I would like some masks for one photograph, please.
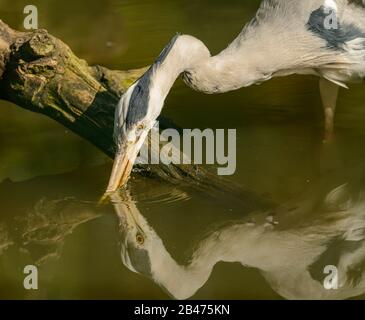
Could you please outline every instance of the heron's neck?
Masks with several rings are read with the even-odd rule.
[[[150,256],[152,267],[152,276],[153,280],[170,293],[175,298],[181,300],[191,298],[208,280],[211,274],[213,268],[216,262],[214,261],[207,261],[203,264],[195,265],[195,264],[186,266],[178,264],[167,251],[163,245],[159,249],[158,253],[152,254]]]
[[[249,54],[242,56],[242,52],[238,52],[232,45],[216,56],[212,56],[206,46],[199,40],[191,36],[184,35],[178,37],[163,61],[159,63],[154,72],[153,86],[152,90],[157,90],[159,96],[165,99],[172,86],[181,73],[186,83],[195,90],[207,93],[219,93],[233,90],[250,85],[254,83],[262,80],[262,75],[257,72],[258,69],[253,60],[248,57]]]
[[[155,235],[156,240],[154,244],[153,249],[150,253],[150,259],[153,280],[168,291],[173,296],[178,299],[186,299],[192,297],[209,279],[215,265],[220,262],[237,262],[247,266],[257,268],[262,271],[267,273],[276,272],[284,265],[291,265],[290,260],[293,256],[293,250],[284,246],[272,246],[278,240],[274,234],[266,235],[265,228],[263,227],[256,228],[243,225],[235,225],[230,228],[220,230],[218,241],[215,233],[200,243],[199,246],[192,256],[191,261],[188,265],[179,265],[171,256],[164,246],[162,240]],[[288,264],[282,261],[288,259]]]

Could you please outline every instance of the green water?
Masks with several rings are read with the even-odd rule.
[[[365,95],[363,86],[357,85],[341,92],[336,122],[336,135],[332,144],[323,146],[321,126],[322,121],[317,79],[310,77],[290,77],[271,81],[262,85],[223,95],[209,96],[193,92],[178,82],[170,94],[163,113],[184,128],[237,128],[237,173],[227,179],[276,204],[275,208],[266,211],[241,209],[224,196],[216,197],[134,175],[127,193],[110,205],[99,207],[95,204],[105,188],[111,169],[111,161],[88,143],[49,119],[23,110],[8,103],[0,102],[0,298],[44,299],[87,298],[138,299],[195,298],[200,299],[365,298],[365,147]],[[186,1],[179,0],[137,1],[112,0],[100,1],[42,1],[32,0],[38,8],[40,25],[69,44],[76,54],[93,64],[101,64],[114,69],[136,68],[150,64],[173,35],[178,32],[191,34],[203,40],[214,54],[222,49],[235,37],[257,8],[259,1],[214,0]],[[22,29],[23,9],[28,2],[17,0],[0,0],[0,17],[14,28]],[[23,288],[23,267],[35,263],[39,268],[39,290],[28,291]],[[339,286],[337,290],[324,290],[324,267],[331,264],[338,268]]]

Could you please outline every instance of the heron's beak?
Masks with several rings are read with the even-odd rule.
[[[110,194],[110,198],[112,201],[115,210],[119,219],[123,223],[123,227],[130,229],[130,227],[134,227],[141,230],[139,219],[141,215],[135,203],[130,195],[129,191],[127,188],[122,194],[116,193]],[[143,229],[142,232],[144,234]]]
[[[124,147],[117,151],[115,158],[111,175],[108,186],[106,191],[106,195],[110,194],[114,192],[118,189],[126,184],[130,176],[134,163],[139,151],[137,144],[130,144],[126,147]]]

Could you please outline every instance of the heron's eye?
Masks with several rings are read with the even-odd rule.
[[[138,139],[139,137],[142,133],[145,128],[145,125],[143,124],[139,124],[136,128],[136,138]]]
[[[141,234],[138,233],[136,236],[136,240],[139,245],[143,245],[145,239],[144,238]]]

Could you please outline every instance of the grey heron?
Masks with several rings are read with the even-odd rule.
[[[242,220],[232,221],[212,230],[197,243],[189,260],[182,264],[178,263],[166,248],[164,242],[142,214],[127,190],[111,195],[114,208],[119,220],[121,258],[124,265],[131,271],[148,277],[165,290],[175,299],[187,299],[193,297],[209,280],[215,266],[220,262],[235,263],[258,270],[275,292],[288,299],[345,299],[362,295],[365,290],[365,271],[364,267],[365,257],[365,198],[362,179],[359,181],[347,183],[333,189],[327,187],[323,188],[323,181],[319,180],[315,187],[302,194],[297,198],[287,202],[278,207],[275,217],[270,216],[270,212],[255,211]],[[322,281],[326,276],[324,270],[327,265],[336,265],[338,269],[338,290],[329,290],[325,288]],[[318,210],[318,204],[326,208],[325,213],[317,216],[316,224],[312,223],[313,214]]]
[[[365,76],[365,10],[360,0],[263,0],[256,15],[243,29],[236,39],[218,55],[213,56],[203,42],[192,36],[186,35],[176,35],[164,49],[158,58],[143,76],[130,87],[122,97],[116,109],[114,134],[117,146],[116,156],[107,191],[112,192],[127,182],[135,160],[142,145],[149,131],[153,126],[163,107],[164,101],[177,78],[182,75],[186,84],[194,89],[208,94],[223,93],[263,82],[275,77],[296,74],[317,75],[320,79],[320,90],[324,109],[325,129],[328,134],[332,132],[339,87],[347,87],[347,83],[362,80]]]

